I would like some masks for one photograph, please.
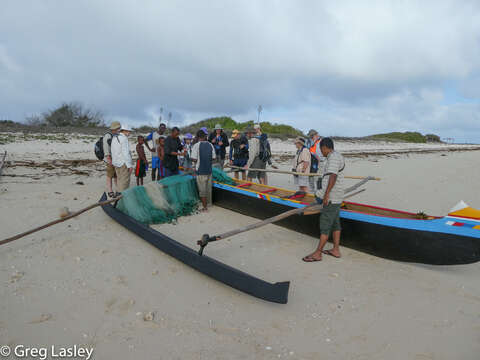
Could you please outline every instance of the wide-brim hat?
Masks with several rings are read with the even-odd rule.
[[[299,144],[305,145],[305,140],[303,138],[299,137],[298,136],[295,140],[295,143],[301,143]]]
[[[262,129],[261,128],[260,124],[255,124],[253,128],[256,130],[258,129]]]
[[[121,126],[121,130],[124,131],[132,131],[131,127],[127,124],[122,124]]]
[[[214,128],[214,130],[223,130],[222,126],[220,124],[216,124]]]
[[[316,130],[312,129],[310,131],[309,129],[308,136],[310,137],[316,135],[318,135],[318,132]]]
[[[249,127],[245,129],[245,133],[254,133],[256,132],[254,128],[250,127]]]
[[[121,128],[121,126],[120,122],[116,121],[113,121],[110,126],[110,130],[117,130]]]
[[[240,133],[238,129],[234,129],[232,132],[232,135],[236,135]]]

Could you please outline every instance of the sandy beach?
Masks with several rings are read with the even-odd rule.
[[[289,303],[285,305],[268,303],[248,296],[202,275],[156,249],[112,220],[98,208],[76,218],[0,247],[0,345],[57,346],[81,345],[93,348],[93,359],[353,359],[357,360],[404,359],[425,360],[478,359],[480,350],[480,263],[457,266],[431,266],[390,261],[343,247],[341,260],[326,256],[322,262],[307,264],[300,260],[317,245],[317,239],[271,225],[211,246],[206,251],[208,255],[270,282],[291,280]],[[460,200],[480,209],[480,195],[478,191],[480,146],[468,145],[338,142],[336,148],[347,156],[346,175],[381,177],[381,181],[367,183],[366,191],[351,200],[402,210],[444,215]],[[95,161],[93,149],[97,136],[67,136],[64,143],[57,137],[23,139],[20,133],[14,140],[0,145],[0,152],[8,151],[7,165],[0,180],[0,237],[5,238],[57,218],[62,205],[76,211],[98,200],[106,185],[102,162]],[[153,227],[193,248],[202,233],[215,233],[251,223],[254,219],[214,206],[209,213],[180,218],[177,224],[157,225]],[[288,158],[293,154],[293,144],[274,140],[272,144],[274,158],[281,168],[289,169]],[[268,176],[270,184],[295,189],[290,175],[272,175]]]

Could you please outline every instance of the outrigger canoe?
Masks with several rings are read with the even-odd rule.
[[[463,203],[446,216],[440,217],[427,215],[423,213],[413,213],[344,201],[340,213],[342,229],[341,245],[384,258],[400,261],[439,265],[467,264],[480,261],[480,211],[469,207]],[[269,218],[294,208],[304,207],[316,201],[311,193],[301,197],[292,191],[276,187],[238,180],[235,185],[213,182],[213,201],[215,205],[246,215],[260,219]],[[319,215],[294,215],[278,222],[275,224],[305,234],[319,238]]]

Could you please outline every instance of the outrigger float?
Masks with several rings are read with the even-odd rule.
[[[469,207],[462,202],[445,217],[430,216],[423,213],[412,213],[345,201],[341,208],[342,238],[341,245],[374,255],[393,260],[438,265],[448,265],[473,263],[480,260],[480,211]],[[238,290],[267,301],[284,304],[288,301],[289,281],[270,283],[241,271],[203,254],[203,249],[209,242],[221,239],[221,236],[204,235],[203,242],[199,241],[200,251],[190,248],[136,220],[117,209],[111,204],[106,204],[101,207],[114,220],[167,254],[200,272]],[[213,181],[213,201],[215,205],[240,213],[260,219],[270,219],[275,217],[276,224],[307,235],[319,237],[318,216],[303,215],[302,208],[312,207],[315,202],[314,196],[310,194],[299,194],[289,190],[235,179],[234,185]],[[295,215],[282,217],[287,212]],[[104,193],[100,201],[107,200]],[[232,231],[228,236],[239,232]],[[251,229],[256,228],[254,223]]]

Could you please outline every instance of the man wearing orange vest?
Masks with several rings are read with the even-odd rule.
[[[311,154],[312,159],[311,160],[311,164],[310,173],[317,173],[320,168],[320,164],[322,163],[323,157],[320,148],[319,144],[321,139],[316,130],[312,129],[308,133],[308,139],[306,143],[306,146],[309,150]],[[310,190],[315,193],[315,178],[317,178],[313,176],[309,176],[309,182]]]

